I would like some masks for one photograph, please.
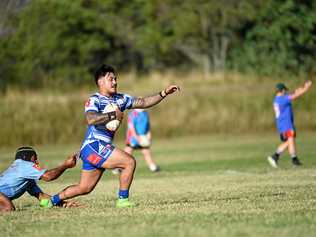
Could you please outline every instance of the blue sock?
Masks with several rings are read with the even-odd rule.
[[[55,206],[59,205],[62,201],[57,193],[56,195],[52,196],[51,199],[52,204]]]
[[[118,197],[119,195],[119,199],[125,199],[129,197],[129,190],[119,190]]]

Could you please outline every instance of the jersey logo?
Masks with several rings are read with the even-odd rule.
[[[34,168],[38,170],[39,171],[43,170],[42,169],[38,164],[34,164],[33,167]]]
[[[101,161],[101,157],[95,154],[92,154],[87,158],[89,162],[90,162],[94,165],[96,165]]]

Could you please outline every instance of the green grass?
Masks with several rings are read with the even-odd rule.
[[[266,161],[266,156],[272,152],[278,142],[277,136],[272,135],[256,136],[211,136],[184,138],[176,138],[169,140],[156,140],[153,146],[154,159],[162,166],[162,172],[153,174],[148,171],[140,154],[136,153],[138,164],[136,175],[131,191],[131,198],[140,205],[133,209],[121,210],[114,208],[118,184],[116,176],[108,172],[104,175],[94,191],[89,195],[75,198],[86,206],[86,208],[41,210],[36,200],[26,195],[14,202],[18,210],[10,214],[0,215],[1,236],[27,237],[58,236],[148,236],[282,236],[314,236],[316,231],[316,186],[315,171],[316,165],[314,145],[316,141],[315,134],[300,134],[298,141],[299,154],[304,166],[300,168],[292,168],[288,155],[283,156],[280,161],[281,168],[277,170],[270,168]],[[65,147],[59,146],[48,146],[38,147],[42,163],[50,167],[56,165],[70,152],[76,149],[78,145]],[[54,193],[79,180],[81,162],[77,167],[68,171],[59,179],[50,183],[40,182],[40,186],[49,193]],[[14,149],[1,149],[0,161],[0,170],[4,170],[12,159]]]

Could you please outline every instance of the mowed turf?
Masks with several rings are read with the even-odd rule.
[[[316,165],[315,134],[300,134],[298,140],[299,156],[304,164],[302,168],[292,168],[288,154],[281,158],[280,169],[276,170],[269,167],[266,158],[275,148],[278,141],[277,136],[268,135],[252,136],[216,136],[183,138],[155,141],[153,145],[153,156],[162,168],[162,172],[153,174],[148,171],[140,153],[134,153],[138,161],[138,165],[131,191],[131,199],[139,204],[135,209],[118,209],[114,208],[118,184],[117,177],[110,172],[106,172],[94,191],[89,195],[75,198],[87,207],[82,208],[66,209],[57,208],[41,210],[36,200],[26,194],[15,202],[18,211],[0,216],[0,235],[17,237],[65,236],[95,237],[100,236],[259,236],[316,236]],[[77,146],[46,146],[37,148],[42,161],[48,168],[59,164],[65,156],[77,148]],[[68,185],[79,182],[81,161],[77,167],[68,171],[59,179],[50,183],[40,181],[40,185],[48,194],[56,193]],[[0,157],[0,171],[4,170],[11,161],[14,154],[14,149],[2,149]],[[117,147],[123,147],[120,142]]]

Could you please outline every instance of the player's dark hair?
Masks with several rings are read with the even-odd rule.
[[[96,85],[98,85],[98,80],[99,78],[104,76],[109,72],[115,73],[115,69],[111,66],[110,65],[102,64],[95,72],[94,77]]]
[[[24,146],[26,147],[21,147],[17,149],[15,157],[15,160],[20,159],[27,161],[31,161],[32,156],[38,157],[37,156],[37,154],[35,150],[31,147]]]

